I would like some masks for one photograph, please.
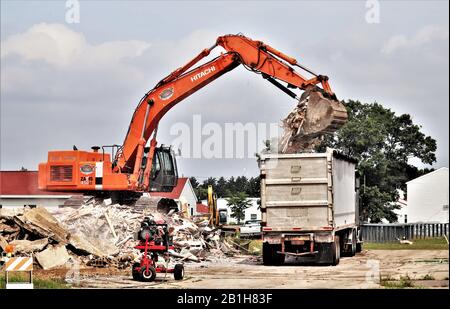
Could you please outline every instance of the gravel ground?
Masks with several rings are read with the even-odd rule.
[[[96,272],[90,271],[81,273],[80,288],[210,288],[214,289],[249,288],[261,289],[270,288],[380,288],[380,277],[395,280],[408,276],[412,281],[413,287],[436,288],[449,288],[448,277],[449,269],[448,258],[450,253],[446,250],[372,250],[363,252],[354,257],[341,258],[339,266],[323,266],[307,265],[294,259],[287,260],[285,266],[263,266],[260,257],[246,256],[237,256],[232,258],[210,262],[190,264],[185,265],[185,279],[176,282],[171,274],[159,274],[154,282],[148,283],[133,281],[128,270],[112,273],[107,270]],[[428,278],[433,280],[422,280],[426,274]]]

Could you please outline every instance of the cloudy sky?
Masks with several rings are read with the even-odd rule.
[[[369,23],[372,12],[366,1],[273,1],[244,1],[240,2],[202,1],[80,1],[79,23],[67,23],[66,1],[1,1],[1,136],[0,169],[15,170],[22,166],[35,171],[39,162],[46,161],[47,150],[70,149],[75,144],[80,149],[88,149],[93,145],[122,143],[135,107],[142,96],[163,77],[192,58],[205,47],[211,46],[218,35],[241,32],[252,38],[264,41],[290,55],[315,71],[329,76],[332,87],[340,99],[358,99],[365,102],[378,102],[399,113],[409,113],[424,132],[438,140],[437,162],[434,167],[448,166],[449,110],[449,5],[447,1],[379,1],[379,22]],[[169,133],[176,123],[192,124],[194,115],[200,115],[203,124],[213,122],[223,127],[225,123],[276,123],[290,112],[295,102],[255,74],[239,67],[178,104],[161,121],[158,136],[160,142],[169,144],[177,137]],[[202,178],[207,176],[258,175],[255,159],[194,159],[178,158],[181,174]]]

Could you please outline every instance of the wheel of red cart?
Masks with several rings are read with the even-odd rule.
[[[184,276],[184,266],[181,264],[176,264],[174,268],[174,279],[177,280],[182,280]]]
[[[132,274],[133,280],[140,280],[140,273],[139,269],[140,267],[140,263],[134,263],[132,267]]]
[[[154,280],[156,276],[156,271],[154,267],[153,266],[149,266],[147,272],[147,267],[143,266],[141,269],[140,274],[140,278],[141,280],[146,282],[150,282]]]

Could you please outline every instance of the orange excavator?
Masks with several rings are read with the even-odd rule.
[[[134,113],[123,144],[99,147],[94,145],[91,151],[78,150],[52,151],[48,152],[48,161],[39,165],[39,188],[48,191],[57,191],[76,192],[106,197],[128,197],[154,191],[172,191],[177,181],[177,169],[173,151],[170,147],[157,146],[156,136],[159,121],[169,110],[184,99],[226,73],[241,65],[250,71],[258,74],[293,98],[305,102],[305,95],[311,99],[307,103],[306,122],[310,126],[302,131],[306,134],[316,134],[320,131],[329,133],[336,130],[346,122],[347,116],[344,106],[338,101],[329,84],[327,76],[317,74],[300,64],[293,58],[260,41],[254,40],[239,34],[220,36],[212,47],[205,49],[193,59],[164,78],[152,89],[146,93],[139,103]],[[194,67],[197,63],[209,55],[216,46],[221,46],[225,51],[215,58],[203,64]],[[290,89],[299,89],[304,91],[301,97]],[[312,77],[306,78],[297,70],[308,73]],[[323,119],[319,126],[317,119]]]

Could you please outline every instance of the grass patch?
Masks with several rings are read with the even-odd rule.
[[[67,289],[71,286],[64,281],[64,280],[59,278],[55,279],[41,279],[34,277],[33,279],[34,289]],[[15,273],[9,275],[9,282],[29,282],[29,276],[25,273]],[[0,289],[6,289],[6,279],[5,274],[0,274]]]
[[[364,243],[363,248],[369,250],[448,250],[449,246],[446,241],[442,236],[438,238],[416,239],[413,240],[413,245],[401,244],[397,242],[393,243]]]
[[[398,281],[394,279],[389,276],[380,279],[380,285],[386,288],[398,289],[409,288],[414,287],[411,278],[407,275],[403,276],[402,275]]]
[[[435,279],[431,274],[427,274],[425,275],[418,280],[435,280]]]
[[[249,251],[254,255],[262,255],[262,245],[263,243],[261,239],[257,239],[259,240],[252,240],[249,245]]]

